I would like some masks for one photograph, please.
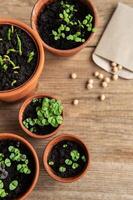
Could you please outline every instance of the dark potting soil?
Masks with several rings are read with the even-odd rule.
[[[42,101],[39,102],[39,101],[35,102],[34,103],[32,102],[29,104],[25,110],[23,117],[23,121],[28,118],[33,118],[31,119],[37,118],[36,107],[40,106],[42,105]],[[35,134],[42,135],[46,135],[51,133],[57,129],[59,127],[56,127],[56,128],[50,125],[41,126],[37,125],[34,126],[36,130],[37,131],[34,131]],[[32,127],[32,126],[30,127],[31,129]]]
[[[59,26],[62,24],[64,24],[63,20],[60,18],[59,17],[59,13],[62,13],[63,9],[60,4],[62,0],[57,0],[50,4],[49,4],[44,8],[42,10],[38,18],[38,27],[39,33],[44,42],[50,46],[55,48],[65,50],[74,48],[79,46],[83,43],[67,40],[62,38],[56,41],[53,36],[52,34],[52,30],[58,30]],[[72,5],[75,5],[75,8],[79,11],[77,12],[76,13],[73,22],[77,22],[77,20],[83,21],[85,17],[89,14],[93,15],[91,11],[85,4],[80,2],[81,1],[73,0],[65,0],[63,1]],[[80,30],[86,41],[88,39],[91,33],[86,30],[82,30],[78,28],[80,27],[78,26],[74,25],[76,26],[71,26],[71,30],[70,34],[74,34]]]
[[[37,65],[38,59],[38,55],[37,48],[32,38],[23,30],[15,26],[13,26],[14,28],[14,32],[15,33],[11,34],[11,38],[9,41],[8,36],[8,32],[11,27],[10,25],[0,25],[0,56],[2,56],[7,55],[7,51],[10,49],[14,49],[17,51],[15,52],[10,52],[8,55],[13,62],[14,62],[16,66],[19,66],[19,69],[13,69],[13,67],[11,63],[7,61],[6,63],[8,67],[7,70],[5,70],[0,66],[0,91],[3,91],[13,89],[21,85],[27,81],[32,75],[34,72]],[[21,41],[22,55],[19,54],[17,36],[18,35]],[[29,53],[31,52],[34,51],[34,56],[31,62],[29,63],[27,62]]]
[[[56,175],[57,175],[64,178],[73,177],[79,174],[84,170],[86,163],[81,158],[84,154],[87,162],[88,157],[87,159],[86,154],[82,146],[77,143],[73,141],[64,140],[55,145],[52,150],[49,156],[48,161],[53,161],[54,163],[54,165],[50,166],[54,171]],[[78,150],[79,154],[80,152],[80,157],[78,161],[75,162],[79,164],[79,167],[76,169],[72,169],[72,165],[68,165],[64,164],[66,159],[71,159],[70,152],[73,150]],[[64,172],[60,172],[59,169],[60,166],[64,166],[66,167],[66,171]],[[67,144],[67,147],[65,148],[62,146],[65,144]]]
[[[12,163],[10,167],[5,167],[6,171],[8,171],[8,175],[6,179],[2,180],[4,184],[4,188],[7,193],[8,191],[8,196],[7,196],[1,199],[6,200],[13,200],[17,199],[28,190],[31,185],[32,184],[35,173],[35,161],[33,156],[29,149],[22,143],[18,141],[14,140],[1,140],[0,143],[0,153],[3,153],[5,156],[5,158],[9,158],[10,152],[8,151],[8,147],[11,146],[15,146],[13,147],[19,148],[20,152],[26,155],[29,162],[28,166],[31,171],[31,173],[26,175],[24,174],[18,173],[17,169],[17,163],[16,161],[12,161]],[[18,186],[14,191],[10,191],[9,188],[9,184],[14,180],[18,180]]]

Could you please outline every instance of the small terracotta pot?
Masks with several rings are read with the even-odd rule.
[[[86,146],[79,138],[69,134],[64,134],[55,138],[47,144],[46,148],[45,148],[43,156],[43,160],[44,166],[47,172],[51,177],[57,181],[65,183],[68,183],[76,181],[82,177],[84,176],[87,171],[90,161],[90,158],[89,153]],[[79,144],[84,150],[87,160],[84,170],[81,173],[74,177],[64,178],[57,176],[53,170],[48,164],[48,159],[49,155],[51,152],[51,151],[56,144],[62,141],[64,140],[68,140],[73,141]]]
[[[41,38],[41,36],[39,36],[40,38],[42,41],[44,48],[45,48],[54,54],[61,56],[62,56],[66,57],[71,56],[75,54],[81,50],[88,45],[93,38],[95,34],[96,33],[91,33],[91,34],[88,39],[88,40],[83,43],[83,44],[78,47],[72,49],[66,50],[62,50],[54,48],[45,43]],[[37,23],[38,17],[40,14],[40,13],[44,7],[48,4],[49,4],[54,1],[52,0],[38,0],[33,9],[31,20],[32,26],[33,28],[38,34],[39,35],[38,27]],[[86,4],[90,9],[93,15],[95,20],[94,25],[95,29],[97,27],[98,21],[97,11],[91,0],[86,0],[84,1]],[[82,1],[84,0],[80,0]],[[45,27],[45,24],[44,25]]]
[[[39,177],[40,168],[39,163],[38,157],[36,152],[32,145],[25,139],[22,137],[12,133],[0,133],[0,140],[7,140],[11,139],[12,140],[16,140],[21,142],[26,145],[31,152],[34,158],[36,167],[35,176],[33,179],[33,181],[29,189],[22,195],[18,198],[15,200],[22,200],[26,199],[33,190],[34,189]]]
[[[17,26],[19,28],[24,30],[27,34],[31,36],[31,37],[35,43],[37,47],[38,51],[38,64],[35,71],[29,80],[28,80],[23,84],[20,86],[13,89],[4,91],[0,91],[0,100],[8,102],[11,102],[19,100],[33,93],[33,92],[36,88],[38,83],[38,80],[43,70],[45,58],[44,54],[44,50],[40,39],[37,33],[33,30],[27,25],[19,21],[12,19],[0,19],[0,25],[5,24]]]
[[[54,135],[55,135],[62,125],[62,124],[57,127],[52,133],[44,135],[40,135],[33,133],[26,128],[23,124],[23,115],[25,111],[25,110],[30,103],[31,103],[34,98],[43,98],[47,97],[53,99],[53,98],[56,99],[58,99],[54,97],[46,94],[37,94],[35,95],[34,95],[25,100],[20,109],[19,114],[19,123],[21,127],[24,131],[25,132],[30,136],[34,138],[41,139],[46,139],[53,136]],[[63,114],[62,115],[63,117]]]

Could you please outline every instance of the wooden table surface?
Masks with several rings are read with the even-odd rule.
[[[96,80],[93,90],[89,91],[85,89],[85,84],[88,78],[92,76],[92,72],[99,69],[91,62],[91,55],[105,26],[118,2],[117,0],[93,0],[98,10],[100,21],[100,25],[95,38],[89,46],[76,55],[70,58],[60,58],[52,55],[46,52],[46,62],[44,72],[41,77],[39,84],[38,92],[42,92],[52,94],[60,98],[64,105],[65,115],[64,124],[58,134],[67,133],[71,133],[81,138],[88,146],[91,156],[91,166],[86,176],[79,181],[71,184],[63,184],[56,182],[49,177],[43,168],[42,160],[42,156],[45,146],[49,140],[35,140],[30,138],[23,132],[21,130],[18,124],[18,111],[22,102],[11,104],[0,103],[0,132],[14,132],[21,135],[29,140],[34,146],[38,153],[40,160],[41,169],[39,181],[35,189],[28,198],[28,200],[42,200],[46,199],[53,200],[133,200],[133,81],[118,80],[117,82],[113,82],[107,89],[102,89]],[[0,0],[0,17],[10,17],[18,19],[29,24],[31,13],[35,0]],[[107,99],[103,102],[97,101],[97,96],[103,93],[106,94]],[[69,74],[72,72],[76,72],[79,77],[75,80],[69,79]],[[75,108],[70,102],[75,98],[79,99],[79,105]],[[123,2],[133,6],[133,0],[123,0]]]

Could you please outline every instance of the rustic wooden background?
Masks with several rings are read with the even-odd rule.
[[[61,58],[54,56],[49,53],[46,53],[46,62],[44,71],[39,84],[38,92],[44,92],[56,95],[58,97],[62,100],[65,110],[65,117],[64,124],[58,134],[67,133],[72,133],[81,138],[87,145],[91,154],[91,166],[86,176],[79,181],[74,183],[65,185],[52,180],[43,169],[42,160],[42,154],[48,140],[35,140],[27,137],[25,133],[22,132],[18,124],[18,113],[21,103],[16,104],[0,104],[0,132],[15,132],[22,135],[30,141],[37,150],[40,160],[41,169],[39,181],[35,189],[28,200],[41,200],[45,199],[54,200],[133,200],[133,117],[133,81],[119,80],[110,84],[108,88],[103,91],[99,86],[98,81],[94,85],[94,89],[90,91],[85,90],[85,84],[87,80],[97,68],[91,61],[91,55],[100,36],[112,13],[118,2],[117,0],[93,0],[98,10],[100,21],[100,25],[96,37],[90,45],[78,54],[70,58]],[[30,25],[30,20],[31,12],[36,0],[0,0],[0,17],[10,17],[18,19]],[[106,94],[107,98],[105,102],[101,102],[97,100],[97,96],[103,92]],[[78,76],[78,79],[74,80],[69,79],[69,74],[72,72],[76,72]],[[71,105],[71,101],[75,98],[79,99],[79,106],[75,107]],[[133,0],[123,0],[123,2],[133,6]]]

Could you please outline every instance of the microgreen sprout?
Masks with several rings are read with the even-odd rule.
[[[55,165],[54,164],[54,162],[50,160],[49,159],[48,164],[51,166]]]
[[[28,56],[28,60],[27,63],[30,63],[33,59],[35,54],[34,51],[31,51]]]
[[[72,150],[70,153],[71,156],[73,161],[78,161],[78,160],[80,157],[80,153],[76,150]]]
[[[7,50],[7,54],[9,54],[13,52],[13,53],[16,52],[18,52],[13,48],[11,48]]]
[[[14,86],[15,85],[17,81],[15,80],[14,79],[11,83],[11,86]]]
[[[59,167],[59,172],[64,173],[66,171],[66,167],[62,166]]]
[[[67,159],[65,161],[66,166],[67,165],[72,165],[73,162],[71,161],[73,160]]]
[[[32,128],[36,125],[43,126],[49,125],[49,124],[54,127],[58,127],[61,123],[62,125],[63,120],[62,116],[63,108],[60,101],[53,99],[43,98],[40,104],[41,104],[40,106],[36,107],[36,113],[37,117],[33,119],[31,118],[26,118],[23,122],[23,124],[27,129],[34,130],[30,128]],[[38,101],[35,98],[34,102]]]
[[[17,167],[17,171],[19,171],[21,173],[26,174],[30,174],[31,172],[32,171],[28,168],[27,164],[18,164]]]
[[[18,48],[19,54],[21,57],[22,53],[22,43],[20,38],[18,34],[17,33],[17,38]]]
[[[4,185],[2,181],[0,179],[0,198],[5,198],[8,194],[3,187],[4,187]]]
[[[8,30],[7,36],[9,41],[11,40],[11,37],[12,31],[10,27]]]
[[[9,190],[11,191],[15,190],[18,186],[18,181],[17,180],[13,180],[9,185]]]
[[[5,164],[8,168],[9,167],[11,166],[11,162],[10,159],[6,158],[5,160]]]
[[[84,154],[81,158],[84,162],[86,162],[86,158]]]
[[[93,20],[94,20],[92,15],[90,14],[87,15],[83,21],[77,20],[75,20],[75,13],[79,12],[78,11],[75,7],[75,5],[67,3],[68,2],[61,1],[61,5],[62,9],[63,9],[61,13],[59,13],[59,17],[61,22],[61,25],[56,29],[58,30],[52,30],[52,34],[55,41],[56,40],[65,39],[69,41],[73,41],[78,43],[82,43],[85,42],[85,34],[84,34],[86,31],[91,32],[95,32],[96,30],[97,29],[93,28]],[[78,31],[72,34],[73,30],[73,26]]]
[[[74,169],[74,170],[78,168],[79,166],[79,164],[77,163],[73,163],[72,165],[72,169]]]
[[[68,145],[67,144],[63,144],[63,148],[67,148]]]

